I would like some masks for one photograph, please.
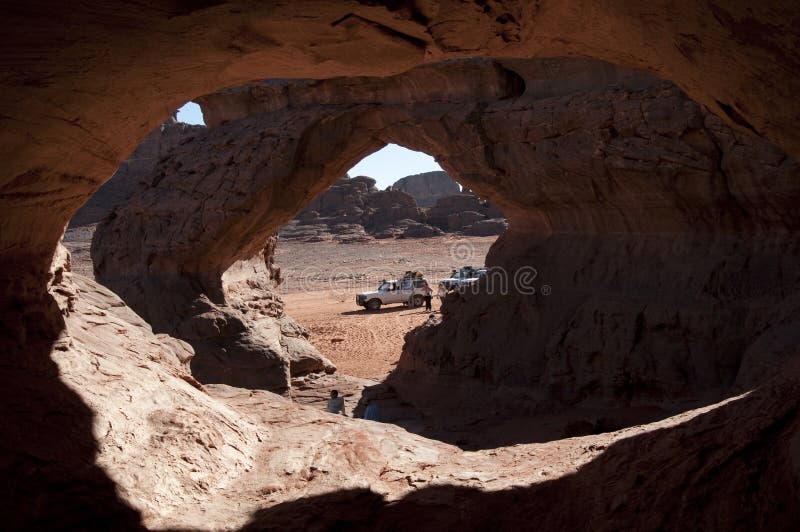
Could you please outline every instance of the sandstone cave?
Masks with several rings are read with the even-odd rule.
[[[4,175],[0,187],[4,448],[8,529],[482,529],[792,529],[799,523],[800,435],[798,415],[798,176],[798,8],[790,3],[603,4],[594,2],[296,2],[284,5],[231,1],[67,5],[48,1],[6,8],[2,107]],[[401,403],[424,419],[449,419],[502,436],[489,444],[464,444],[457,429],[340,419],[291,400],[293,376],[335,370],[287,312],[276,289],[275,233],[360,159],[390,142],[431,154],[451,176],[504,213],[509,227],[489,249],[485,264],[512,272],[533,265],[553,294],[477,293],[445,300],[439,316],[408,333],[397,367],[384,381],[362,393]],[[172,127],[170,147],[125,200],[100,221],[90,248],[96,281],[71,271],[71,256],[61,244],[67,222],[133,152],[147,148],[153,132],[184,101],[200,103],[208,128]],[[512,429],[547,413],[591,406],[595,423],[540,440]],[[638,409],[642,417],[618,421],[619,409]]]

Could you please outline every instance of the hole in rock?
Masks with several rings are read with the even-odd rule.
[[[279,230],[274,260],[281,268],[280,292],[285,312],[309,330],[311,343],[338,368],[335,374],[324,376],[318,373],[296,376],[291,384],[294,399],[324,408],[330,390],[335,388],[344,396],[348,412],[362,417],[365,404],[358,405],[364,387],[376,387],[395,369],[401,354],[406,334],[416,327],[440,319],[442,301],[449,290],[475,282],[483,268],[487,251],[508,225],[502,212],[462,186],[438,165],[432,156],[391,143],[353,165],[346,176],[336,181]],[[375,401],[383,421],[401,424],[420,423],[421,415],[397,399],[387,395]],[[431,311],[425,308],[426,285],[430,289]]]
[[[800,341],[800,170],[790,154],[798,154],[798,2],[584,2],[277,2],[178,0],[167,2],[18,2],[4,13],[3,168],[0,216],[2,308],[5,529],[238,529],[511,530],[636,529],[798,529],[800,480],[797,358]],[[446,170],[504,211],[511,223],[485,259],[526,282],[515,293],[448,295],[443,319],[406,334],[398,371],[364,393],[382,401],[381,417],[467,448],[484,447],[609,431],[684,410],[696,410],[644,428],[472,454],[375,424],[324,415],[261,392],[203,393],[189,386],[188,359],[202,380],[299,396],[290,380],[314,369],[308,342],[276,296],[273,233],[346,172],[354,161],[390,141],[435,154]],[[158,129],[170,135],[138,151],[118,173],[137,185],[99,224],[92,246],[93,272],[125,300],[69,274],[67,257],[57,249],[61,270],[50,276],[47,263],[67,217],[110,172],[109,166],[171,102],[227,87],[200,99],[206,126]],[[350,243],[321,242],[300,262],[317,263]],[[589,58],[594,57],[675,76],[675,84]],[[403,417],[406,407],[391,397],[414,401],[413,416]],[[233,85],[270,76],[302,78]],[[571,57],[511,59],[548,53]],[[702,99],[698,106],[678,86]],[[779,141],[789,155],[762,139]]]
[[[205,125],[205,121],[202,112],[202,110],[199,105],[193,102],[188,102],[177,111],[177,121],[180,122],[193,125]]]
[[[346,395],[348,412],[362,415],[367,399],[378,403],[382,419],[421,434],[473,449],[599,433],[648,422],[716,401],[752,384],[764,369],[746,358],[748,342],[773,325],[765,318],[748,318],[748,299],[758,296],[730,286],[757,286],[755,266],[774,262],[776,248],[744,249],[738,231],[768,228],[774,218],[741,209],[754,199],[729,183],[774,169],[729,165],[728,161],[783,160],[777,151],[751,140],[731,146],[729,127],[668,82],[603,65],[598,72],[578,59],[551,69],[512,59],[499,64],[475,60],[483,85],[444,84],[445,90],[397,102],[397,91],[376,98],[374,80],[279,80],[199,98],[208,128],[185,124],[170,145],[147,150],[151,167],[132,207],[121,206],[109,219],[94,268],[158,332],[181,338],[193,347],[192,372],[200,381],[275,391],[324,409],[326,392],[335,387]],[[410,271],[421,271],[434,289],[433,311],[439,311],[438,282],[462,266],[482,267],[487,256],[503,268],[508,292],[453,293],[442,316],[392,300],[366,311],[368,293]],[[443,75],[474,79],[462,63],[449,62]],[[339,368],[329,374],[312,346]],[[510,287],[521,272],[529,276],[530,285]],[[451,175],[434,168],[427,149]],[[779,333],[769,346],[784,352]],[[513,228],[493,244],[506,227],[505,211]],[[442,195],[429,176],[441,176]],[[770,207],[786,213],[789,200]],[[677,281],[675,290],[664,289],[665,279]],[[567,80],[537,79],[558,73]],[[277,289],[265,280],[283,278]],[[741,264],[726,260],[741,253]],[[454,86],[471,88],[451,95]]]

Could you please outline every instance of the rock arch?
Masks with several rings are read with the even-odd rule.
[[[705,6],[688,2],[677,9],[670,3],[648,6],[564,2],[483,4],[445,0],[427,3],[354,3],[296,2],[281,7],[234,2],[204,4],[195,10],[178,1],[158,8],[125,3],[109,13],[97,4],[68,9],[56,1],[47,6],[54,22],[39,21],[40,6],[20,6],[8,18],[4,41],[39,53],[30,59],[12,59],[18,65],[5,79],[2,113],[8,126],[2,132],[3,159],[7,162],[3,190],[2,250],[35,278],[44,278],[55,245],[68,218],[112,173],[119,161],[179,104],[219,88],[271,77],[323,78],[347,75],[382,75],[400,72],[425,61],[456,57],[490,55],[512,57],[583,55],[634,68],[643,68],[676,82],[694,99],[751,128],[795,154],[800,148],[796,132],[798,82],[795,40],[797,11],[778,2]],[[72,32],[63,39],[40,40],[40,35],[61,35],[58,20],[70,21]],[[40,219],[37,209],[49,209],[49,216]],[[10,274],[4,282],[16,282]]]
[[[0,182],[1,324],[5,357],[4,418],[14,435],[7,439],[9,475],[30,489],[1,498],[19,522],[61,526],[82,507],[84,524],[98,513],[86,500],[110,500],[117,497],[103,472],[93,468],[88,476],[101,479],[87,487],[78,472],[99,452],[88,414],[72,390],[54,376],[58,371],[51,359],[55,351],[74,354],[75,331],[67,330],[50,293],[65,292],[61,276],[48,273],[52,256],[66,222],[141,139],[181,103],[211,91],[268,77],[329,77],[395,74],[429,60],[482,55],[517,57],[583,55],[650,71],[674,81],[695,99],[744,129],[754,130],[796,157],[800,151],[796,123],[798,118],[797,7],[783,2],[651,3],[537,2],[440,2],[294,2],[280,6],[242,1],[188,3],[179,1],[147,6],[135,3],[85,3],[78,6],[48,1],[13,6],[4,18],[0,145],[4,169]],[[748,524],[777,528],[797,520],[792,503],[795,494],[796,384],[768,388],[742,411],[734,405],[709,421],[698,419],[698,432],[669,429],[676,445],[668,445],[655,433],[656,445],[632,439],[632,451],[675,446],[736,420],[756,420],[747,436],[754,444],[732,445],[727,433],[718,436],[714,463],[706,466],[692,501],[707,495],[708,478],[754,454],[782,474],[780,483],[766,476],[725,477],[727,500],[747,500],[768,511],[743,515]],[[686,501],[685,491],[673,487],[690,477],[697,487],[696,467],[677,475],[666,491],[660,482],[649,485],[640,508],[647,511],[666,499]],[[619,455],[584,488],[565,491],[580,496],[617,479],[615,472],[622,469]],[[600,520],[621,507],[629,492],[613,499],[595,495],[593,516]],[[758,207],[763,216],[757,227],[780,223],[786,212],[766,205],[783,195],[777,192]],[[54,427],[74,443],[62,457],[47,453]],[[725,506],[705,499],[703,509],[724,510],[724,524],[739,516],[741,505]],[[682,502],[671,514],[691,523],[693,509]],[[37,422],[54,412],[66,422],[49,427]],[[137,516],[122,507],[119,517],[135,527]],[[624,485],[641,493],[639,473]],[[768,489],[751,498],[753,478]],[[108,401],[92,405],[95,413],[110,408]],[[53,481],[41,486],[42,472],[51,473]],[[676,473],[675,462],[666,459],[664,469]],[[643,460],[640,471],[652,470],[652,462]],[[780,264],[777,258],[765,261],[771,269]],[[719,293],[719,277],[709,285]]]
[[[392,78],[343,79],[319,82],[272,82],[214,94],[201,99],[211,129],[206,135],[178,148],[152,175],[149,184],[98,228],[92,250],[97,278],[115,290],[159,332],[169,332],[192,343],[198,353],[192,364],[200,380],[286,391],[291,370],[289,360],[298,368],[333,369],[310,345],[297,339],[305,334],[282,311],[280,299],[271,292],[271,265],[275,231],[360,159],[391,141],[446,159],[479,142],[473,130],[461,124],[481,104],[518,96],[525,88],[519,75],[491,60],[461,61],[420,68]],[[263,340],[263,329],[282,329]],[[281,354],[276,343],[290,344]]]
[[[445,375],[473,379],[484,385],[539,390],[546,400],[572,404],[593,399],[624,405],[638,402],[717,398],[754,377],[740,373],[749,346],[774,320],[783,323],[796,311],[792,300],[765,313],[765,303],[795,284],[797,267],[794,232],[799,223],[792,207],[800,195],[797,165],[775,148],[746,132],[735,132],[671,84],[645,74],[579,58],[534,60],[460,60],[420,67],[395,77],[272,82],[224,91],[200,99],[212,130],[199,142],[184,145],[154,173],[150,184],[98,231],[94,249],[97,275],[160,330],[193,342],[198,355],[193,363],[200,378],[284,390],[290,372],[284,368],[281,378],[256,381],[254,367],[246,366],[247,380],[221,376],[253,334],[252,310],[286,321],[269,287],[270,234],[359,158],[390,141],[433,154],[453,176],[504,211],[512,229],[495,245],[487,263],[514,278],[521,268],[535,268],[540,278],[532,288],[556,290],[551,298],[531,293],[490,294],[446,304],[444,323],[413,334],[392,383],[412,404],[427,376]],[[220,317],[219,306],[251,309],[235,319]],[[734,278],[742,284],[739,298],[718,292]],[[305,360],[295,341],[297,367],[321,367]],[[777,361],[787,357],[789,345],[775,345]],[[244,349],[254,356],[265,348],[259,343]],[[781,277],[766,265],[780,265]],[[653,277],[654,263],[663,271]],[[761,194],[767,182],[772,194]]]

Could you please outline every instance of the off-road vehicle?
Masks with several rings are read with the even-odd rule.
[[[373,291],[360,293],[356,295],[356,303],[360,306],[362,306],[369,310],[379,310],[383,305],[399,303],[416,307],[424,305],[424,294],[427,281],[424,277],[415,275],[411,276],[408,275],[400,279],[383,280],[377,290]]]
[[[443,285],[446,290],[459,289],[476,282],[483,276],[485,276],[487,272],[486,268],[475,268],[471,266],[465,266],[457,270],[453,270],[450,278],[442,279],[439,285]]]

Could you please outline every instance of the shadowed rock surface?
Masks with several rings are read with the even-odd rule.
[[[510,229],[489,252],[490,294],[448,299],[441,322],[412,334],[391,384],[405,402],[456,415],[472,393],[468,384],[510,387],[507,400],[499,397],[487,411],[502,403],[532,410],[598,402],[609,407],[708,403],[733,392],[745,351],[776,320],[793,330],[794,298],[774,299],[800,282],[794,206],[800,195],[797,164],[776,148],[747,133],[733,131],[667,81],[588,60],[526,61],[458,61],[423,67],[393,78],[338,79],[327,82],[277,82],[224,91],[198,99],[216,126],[195,142],[181,146],[155,172],[150,185],[99,227],[93,250],[97,277],[114,288],[157,327],[192,342],[204,341],[174,322],[216,321],[193,303],[163,314],[165,287],[192,286],[191,301],[229,298],[223,270],[234,260],[247,261],[271,221],[302,206],[299,197],[311,195],[370,148],[393,140],[433,154],[450,173],[507,213]],[[421,213],[409,195],[395,190],[369,193],[370,179],[340,180],[329,195],[320,196],[302,218],[311,221],[338,213],[343,232],[367,213],[376,227]],[[253,381],[231,380],[226,368],[236,358],[259,350],[237,336],[232,350],[226,324],[208,351],[195,345],[197,374],[202,381],[252,386]],[[440,198],[425,216],[431,225],[462,230],[486,220],[492,209],[472,193]],[[440,101],[439,86],[428,88],[418,82],[433,76],[448,87],[471,75],[473,85]],[[259,383],[270,390],[289,377],[282,366],[263,364]],[[545,97],[525,87],[537,87],[546,71],[553,76]],[[244,297],[255,280],[249,265],[236,297]],[[218,165],[219,159],[248,160],[252,174],[240,165]],[[440,377],[451,379],[453,393],[440,394]],[[484,417],[488,413],[469,407],[463,414]],[[582,80],[589,70],[596,74],[591,84]],[[271,109],[242,117],[246,109]],[[292,136],[276,136],[290,127],[296,128]],[[405,232],[419,231],[412,221]],[[790,357],[782,350],[774,360]]]
[[[427,219],[428,223],[444,231],[453,232],[462,232],[466,234],[485,236],[494,234],[498,235],[503,233],[508,225],[505,220],[502,212],[485,201],[480,200],[475,194],[468,192],[439,197],[433,206],[427,212]]]
[[[663,272],[678,271],[682,287],[712,271],[699,300],[713,294],[724,312],[740,294],[752,301],[762,288],[776,300],[776,321],[745,350],[747,383],[779,363],[796,327],[788,307],[797,290],[791,283],[795,218],[788,205],[794,178],[780,178],[786,155],[761,159],[738,134],[747,130],[783,148],[791,156],[800,157],[797,5],[784,2],[502,2],[292,2],[279,5],[258,2],[68,3],[47,1],[15,4],[3,19],[0,151],[4,166],[0,181],[0,345],[3,349],[3,476],[2,500],[6,528],[141,528],[238,527],[252,516],[253,527],[306,522],[316,514],[324,525],[363,524],[373,527],[520,528],[535,523],[544,529],[695,528],[793,530],[798,522],[797,367],[790,363],[744,397],[656,425],[621,432],[611,440],[599,437],[469,454],[395,430],[330,418],[294,406],[267,393],[227,390],[208,398],[154,361],[136,359],[154,341],[146,333],[129,344],[130,350],[80,348],[75,336],[99,326],[95,310],[56,303],[56,294],[69,291],[60,272],[49,269],[65,224],[137,144],[183,102],[218,89],[266,78],[390,76],[425,62],[462,57],[590,57],[648,71],[670,80],[724,121],[721,169],[745,146],[739,164],[766,179],[728,179],[718,202],[706,201],[721,182],[655,174],[671,194],[639,195],[640,208],[615,213],[616,203],[578,209],[571,201],[591,193],[617,200],[636,190],[635,182],[617,177],[561,195],[548,188],[508,190],[529,208],[528,191],[546,198],[541,225],[558,230],[595,228],[600,237],[622,228],[623,237],[669,229],[710,250],[719,267],[671,264],[661,244],[655,256],[627,241],[622,262],[647,260],[651,284]],[[226,463],[226,456],[248,455],[254,428],[237,419],[238,408],[266,428],[257,462],[273,475],[246,476],[246,458]],[[614,256],[591,264],[586,276],[602,281],[601,288],[574,292],[585,300],[611,286],[623,296],[629,287],[615,272]],[[264,219],[265,238],[244,254],[251,258],[262,251],[267,236],[311,199],[293,189],[299,204]],[[551,72],[528,86],[529,94],[561,96]],[[583,269],[565,264],[565,272],[549,274],[573,287],[584,281]],[[556,246],[530,239],[535,251],[559,254],[583,234]],[[498,204],[510,218],[512,231],[529,232],[525,218]],[[734,237],[730,256],[708,238],[723,234]],[[640,156],[615,160],[621,170],[648,160],[646,148]],[[116,340],[130,329],[117,323],[107,329]],[[203,279],[217,279],[241,256],[235,258]],[[500,243],[494,261],[514,264]],[[481,197],[503,183],[489,180],[481,191],[473,184]],[[749,272],[749,264],[766,264],[764,277]],[[538,143],[548,141],[535,127],[527,133]],[[108,382],[120,390],[96,400]],[[104,367],[104,356],[118,359],[117,369]],[[762,161],[779,170],[771,174],[758,171]],[[132,406],[138,410],[131,425],[123,425]],[[670,278],[659,285],[668,293],[676,283]],[[412,490],[432,482],[440,485],[407,495]],[[319,456],[309,442],[326,442]],[[572,82],[594,79],[591,70]],[[203,471],[222,472],[206,482]],[[594,321],[589,306],[581,323]],[[532,311],[519,301],[519,316]],[[169,441],[164,455],[153,452]],[[193,453],[170,454],[184,447]],[[368,484],[379,496],[364,493]],[[690,292],[680,287],[676,299]]]
[[[798,221],[793,205],[798,201],[800,166],[780,150],[750,134],[734,131],[670,86],[625,94],[618,91],[544,101],[523,111],[518,129],[509,128],[506,109],[488,109],[485,128],[502,150],[495,148],[492,163],[501,192],[491,199],[507,212],[511,228],[493,247],[485,263],[495,269],[476,291],[447,297],[440,320],[409,334],[398,369],[388,382],[401,398],[433,418],[450,415],[478,393],[503,387],[504,395],[493,394],[492,409],[512,416],[524,404],[580,406],[675,407],[708,403],[750,387],[761,377],[772,375],[799,353],[793,342],[800,327]],[[752,367],[754,349],[768,356]],[[466,421],[481,415],[465,411]]]
[[[158,162],[168,154],[171,149],[182,143],[191,141],[194,137],[205,130],[204,126],[179,123],[174,113],[169,119],[154,130],[138,145],[129,158],[123,161],[111,177],[75,214],[70,221],[70,228],[90,225],[101,221],[117,206],[125,202],[140,185],[140,181],[149,175]]]

